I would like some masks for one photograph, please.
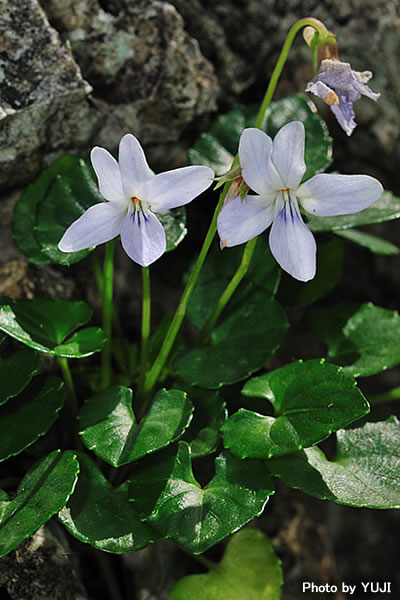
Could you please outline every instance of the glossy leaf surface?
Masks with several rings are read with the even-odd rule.
[[[137,424],[132,405],[132,390],[121,386],[115,386],[106,389],[88,399],[81,411],[79,416],[81,427],[80,434],[85,445],[97,455],[110,464],[116,467],[129,463],[166,446],[180,437],[189,424],[192,417],[193,407],[184,392],[177,390],[160,390],[156,395],[152,405],[147,414]]]
[[[283,341],[288,325],[286,314],[278,303],[273,299],[266,298],[264,293],[260,291],[253,294],[248,298],[246,303],[239,306],[236,311],[227,316],[214,330],[211,337],[211,345],[205,345],[181,352],[177,357],[174,363],[174,367],[182,379],[188,384],[213,389],[242,380],[263,366]]]
[[[310,318],[310,326],[312,330],[328,347],[328,356],[334,362],[343,366],[345,372],[355,377],[372,375],[393,367],[400,363],[400,319],[397,312],[375,306],[371,303],[363,304],[346,304],[342,303],[329,308],[313,309]]]
[[[80,466],[80,471],[77,484],[73,494],[66,505],[59,513],[58,517],[72,535],[81,541],[106,552],[119,553],[134,552],[143,548],[158,538],[155,532],[147,525],[141,522],[135,507],[128,499],[127,492],[127,483],[115,489],[106,479],[94,461],[82,453],[78,453],[78,458]]]
[[[7,404],[0,408],[0,429],[2,433],[0,440],[0,462],[17,454],[30,445],[47,432],[56,420],[58,413],[63,405],[63,381],[56,376],[36,376],[29,386],[25,388],[20,395],[10,400]]]
[[[274,491],[272,482],[267,473],[263,462],[250,460],[245,462],[237,459],[227,452],[222,453],[215,461],[216,472],[214,478],[202,489],[194,477],[192,471],[189,446],[184,442],[179,442],[176,446],[172,446],[156,456],[144,459],[138,463],[131,477],[129,495],[143,518],[148,522],[164,537],[170,538],[186,550],[195,554],[203,552],[261,513],[269,497]]]
[[[0,360],[0,405],[4,404],[9,399],[17,395],[28,385],[31,380],[33,375],[37,372],[40,366],[40,355],[28,348],[22,348],[6,358]]]
[[[3,497],[0,501],[0,557],[5,555],[16,547],[27,537],[32,534],[64,506],[73,490],[76,482],[79,466],[74,452],[55,450],[32,468],[23,479],[17,491],[16,497],[9,501]]]
[[[315,497],[350,506],[387,509],[400,507],[400,422],[394,417],[390,417],[386,421],[366,423],[362,426],[337,432],[337,453],[334,460],[328,460],[317,446],[295,454],[267,461],[267,466],[274,475],[280,478],[288,485]]]
[[[101,350],[106,340],[100,329],[92,328],[81,330],[65,341],[65,338],[90,319],[92,315],[91,309],[83,302],[74,302],[61,299],[50,299],[14,300],[2,298],[0,305],[0,329],[4,331],[9,335],[28,346],[41,352],[72,358],[78,358],[89,355]]]
[[[224,446],[240,458],[266,458],[288,454],[321,441],[334,432],[362,417],[369,412],[369,405],[360,391],[356,388],[354,379],[343,374],[341,368],[318,360],[292,363],[262,376],[251,379],[243,388],[243,395],[265,398],[274,406],[274,416],[266,416],[249,410],[241,409],[230,417],[222,427]]]

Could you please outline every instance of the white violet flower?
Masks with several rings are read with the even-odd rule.
[[[300,281],[307,281],[313,278],[316,272],[316,243],[313,235],[302,219],[299,203],[306,212],[319,216],[330,216],[356,213],[370,206],[379,199],[383,190],[380,182],[371,176],[357,175],[317,174],[301,185],[301,181],[306,169],[304,159],[305,137],[304,125],[298,120],[284,125],[276,135],[274,141],[264,132],[255,128],[244,129],[240,139],[239,156],[243,178],[247,185],[259,195],[247,195],[242,202],[239,196],[223,206],[218,218],[218,230],[222,247],[229,247],[244,243],[260,234],[272,224],[269,239],[271,251],[281,268]]]
[[[83,215],[69,226],[58,244],[59,249],[64,252],[74,252],[99,245],[120,235],[123,248],[131,259],[142,266],[148,266],[160,257],[166,250],[166,239],[164,229],[155,213],[160,212],[187,204],[204,191],[212,184],[214,173],[211,168],[203,166],[192,166],[180,168],[155,175],[148,166],[143,150],[138,140],[131,134],[127,134],[121,140],[119,146],[119,162],[104,148],[94,147],[91,152],[91,160],[98,179],[100,194],[108,201],[91,206]]]

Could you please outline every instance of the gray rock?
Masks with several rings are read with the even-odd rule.
[[[154,0],[147,1],[125,0],[117,3],[89,1],[42,0],[51,21],[69,42],[74,56],[79,64],[86,79],[93,85],[96,105],[103,116],[101,129],[94,140],[101,145],[116,146],[121,136],[128,131],[138,136],[144,145],[176,142],[188,126],[200,116],[216,109],[218,86],[212,65],[202,56],[197,42],[185,32],[182,18],[169,2]],[[104,5],[114,12],[104,10]]]
[[[18,0],[12,3],[0,0],[0,36],[2,40],[0,61],[0,186],[9,187],[31,180],[42,168],[47,155],[56,152],[79,149],[86,143],[93,130],[95,118],[90,118],[88,113],[93,112],[86,99],[91,87],[83,80],[78,66],[54,29],[50,27],[43,11],[36,0]]]

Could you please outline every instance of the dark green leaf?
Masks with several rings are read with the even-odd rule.
[[[45,264],[51,262],[43,253],[35,234],[36,216],[37,205],[42,201],[46,194],[49,187],[57,175],[61,175],[66,172],[79,161],[78,157],[66,155],[63,155],[54,161],[35,181],[27,187],[18,202],[15,209],[13,223],[13,238],[20,251],[27,257],[29,261],[38,264]]]
[[[81,541],[101,550],[114,553],[124,553],[138,551],[157,539],[155,532],[147,525],[142,523],[135,507],[128,499],[127,490],[128,485],[124,484],[116,489],[108,482],[94,461],[82,453],[78,453],[80,471],[77,484],[73,494],[66,505],[59,513],[58,517],[72,535]]]
[[[30,347],[45,353],[72,358],[78,358],[92,354],[102,349],[106,339],[98,328],[91,328],[82,330],[65,342],[65,338],[91,318],[92,312],[84,302],[75,302],[59,299],[12,300],[2,298],[0,306],[0,329],[4,331],[9,335]]]
[[[189,424],[192,417],[193,407],[183,391],[175,390],[160,390],[156,395],[149,411],[138,424],[136,421],[132,406],[132,390],[121,386],[115,386],[106,389],[88,399],[81,411],[79,417],[81,424],[81,429],[80,433],[86,446],[107,462],[116,467],[129,463],[166,446],[180,437]]]
[[[0,359],[0,379],[1,383],[0,392],[0,405],[4,404],[8,399],[17,395],[26,387],[40,367],[40,355],[37,353],[27,348],[22,348],[5,359]]]
[[[32,468],[23,479],[18,489],[16,497],[12,500],[0,499],[0,558],[15,548],[25,539],[32,534],[64,506],[69,496],[73,491],[79,470],[79,465],[74,452],[55,450]]]
[[[167,210],[156,214],[163,226],[166,236],[166,252],[174,250],[185,237],[187,233],[186,224],[186,208],[184,206],[171,210]]]
[[[75,333],[65,342],[54,347],[53,352],[58,356],[63,356],[73,358],[81,358],[86,357],[98,351],[102,350],[106,342],[106,339],[102,330],[97,327],[91,327],[82,329]]]
[[[400,363],[400,319],[398,313],[374,306],[371,302],[363,305],[355,304],[339,304],[329,308],[314,309],[311,313],[310,324],[312,331],[328,345],[328,356],[333,362],[344,366],[344,371],[356,377],[372,375],[393,367]]]
[[[56,376],[36,376],[31,383],[18,397],[12,399],[4,406],[0,408],[0,429],[2,433],[0,440],[0,462],[17,454],[30,445],[47,432],[56,420],[57,414],[63,405],[63,381]]]
[[[309,216],[307,224],[312,231],[333,231],[340,230],[392,220],[400,217],[400,198],[395,197],[390,191],[384,191],[380,199],[370,207],[358,213],[331,217],[323,217]]]
[[[265,296],[263,292],[257,291],[247,299],[246,303],[240,306],[216,327],[212,334],[211,345],[197,347],[180,353],[174,363],[174,367],[184,381],[191,385],[214,389],[226,384],[234,383],[243,379],[263,366],[283,341],[288,325],[286,316],[280,305],[272,299]]]
[[[333,432],[362,417],[369,412],[368,402],[356,387],[354,378],[344,375],[341,368],[318,360],[303,361],[293,363],[262,376],[251,379],[242,389],[245,396],[266,398],[273,405],[275,416],[265,416],[242,408],[230,417],[222,427],[224,446],[240,458],[266,458],[288,454],[314,444],[326,438]]]
[[[268,475],[263,462],[250,460],[243,462],[225,452],[215,459],[216,471],[214,478],[202,489],[192,474],[189,445],[182,441],[161,453],[138,462],[131,478],[129,494],[144,519],[148,522],[164,537],[171,538],[186,550],[196,554],[204,552],[209,548],[262,512],[269,497],[274,491],[272,481]]]
[[[343,243],[339,240],[333,239],[323,244],[319,244],[317,258],[317,269],[316,276],[311,281],[304,283],[296,280],[289,276],[285,276],[282,281],[279,291],[279,300],[285,304],[299,306],[305,306],[312,303],[328,294],[331,290],[335,288],[341,278],[342,274],[344,259],[344,250]]]
[[[90,206],[103,201],[103,197],[99,194],[93,170],[87,165],[83,159],[79,159],[66,173],[58,175],[51,184],[44,197],[38,204],[36,213],[35,236],[45,256],[52,262],[65,265],[69,265],[86,257],[90,250],[84,250],[72,253],[65,253],[58,250],[58,244],[67,227],[84,213]]]
[[[215,451],[220,437],[219,433],[221,425],[227,418],[226,404],[217,391],[212,391],[186,386],[181,387],[188,395],[188,397],[194,405],[194,417],[188,428],[182,438],[190,444],[191,456],[194,458],[207,455]]]
[[[292,455],[269,460],[266,464],[273,474],[280,478],[289,486],[321,499],[326,499],[341,504],[353,506],[385,509],[392,508],[400,508],[400,423],[394,416],[385,421],[367,423],[360,427],[338,431],[337,436],[337,454],[333,461],[328,460],[319,448],[314,447]]]
[[[246,528],[238,532],[229,540],[222,560],[216,567],[207,574],[186,576],[177,583],[172,590],[169,600],[280,600],[281,596],[282,574],[280,562],[275,553],[270,539],[258,530]]]
[[[335,234],[346,240],[363,247],[367,248],[376,254],[391,255],[399,254],[400,250],[397,246],[385,240],[354,228],[343,230],[336,230]]]
[[[329,135],[325,124],[319,116],[313,103],[303,95],[296,95],[272,102],[267,112],[266,119],[262,128],[273,138],[279,129],[290,121],[299,120],[304,123],[306,131],[305,159],[307,167],[304,179],[308,179],[316,173],[326,169],[332,163],[332,141]],[[192,164],[201,164],[212,167],[218,176],[226,173],[230,168],[237,150],[240,136],[244,128],[254,126],[258,109],[256,105],[247,107],[239,107],[227,114],[217,118],[207,133],[203,133],[189,151],[189,158]]]

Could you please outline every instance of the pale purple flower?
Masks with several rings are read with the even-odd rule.
[[[166,251],[166,239],[164,229],[156,214],[160,212],[187,204],[212,184],[214,173],[211,168],[203,166],[192,166],[180,168],[155,175],[148,166],[143,150],[138,140],[132,134],[127,134],[121,139],[119,147],[119,162],[104,148],[94,147],[91,152],[91,160],[98,179],[100,193],[107,201],[92,206],[66,230],[58,245],[59,249],[64,252],[74,252],[99,245],[120,235],[123,248],[131,259],[142,266],[147,266],[155,261]]]
[[[269,239],[271,251],[281,268],[300,281],[307,281],[313,278],[316,272],[316,243],[313,235],[303,221],[299,204],[308,213],[319,216],[332,216],[359,212],[378,200],[383,190],[380,182],[370,176],[358,175],[318,174],[301,184],[306,168],[304,160],[305,131],[302,122],[294,121],[283,126],[273,140],[264,132],[255,128],[244,129],[239,144],[239,156],[244,181],[259,195],[247,195],[242,202],[239,196],[223,206],[218,218],[218,231],[223,248],[244,243],[260,234],[272,224]]]
[[[352,70],[350,64],[336,60],[323,59],[319,71],[316,77],[308,83],[305,91],[310,92],[321,98],[329,105],[337,120],[348,136],[350,136],[357,125],[354,118],[355,114],[353,108],[353,103],[363,95],[368,97],[375,101],[379,99],[380,93],[374,93],[366,84],[373,77],[370,71],[359,72]]]

